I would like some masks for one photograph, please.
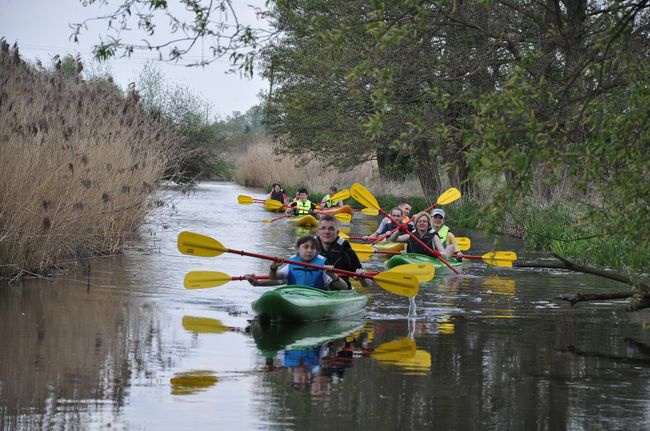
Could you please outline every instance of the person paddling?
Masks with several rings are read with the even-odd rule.
[[[414,216],[413,220],[415,227],[411,232],[432,250],[437,251],[445,258],[449,258],[453,254],[453,250],[451,246],[444,248],[438,234],[433,228],[433,223],[432,218],[427,212],[420,212]],[[393,233],[390,240],[394,242],[401,242],[407,244],[406,253],[417,253],[437,257],[415,240],[410,234],[401,232],[406,227],[400,227],[400,229]]]
[[[308,198],[307,190],[304,188],[298,189],[298,200],[292,203],[291,202],[291,207],[287,209],[286,214],[292,214],[296,216],[300,216],[310,214],[315,210],[315,206]]]
[[[333,186],[329,188],[329,193],[323,197],[320,204],[321,208],[330,208],[336,206],[342,206],[344,205],[343,201],[340,200],[336,202],[328,200],[338,192],[338,191],[337,187]]]
[[[363,236],[362,239],[367,240],[374,240],[398,227],[386,217],[384,220],[388,220],[388,223],[386,223],[382,220],[376,231],[371,234],[372,235]],[[404,213],[402,209],[398,207],[394,207],[389,213],[392,218],[397,221],[401,224],[403,223],[403,217]],[[413,229],[413,224],[409,223],[409,229]]]
[[[364,239],[374,239],[379,238],[379,236],[391,231],[396,227],[394,225],[388,217],[384,217],[380,223],[380,224],[375,232],[367,237],[364,237]],[[409,229],[414,228],[409,217],[412,207],[412,205],[408,201],[402,200],[404,201],[400,201],[397,207],[402,213],[397,219],[391,215],[395,220],[400,220],[404,223],[409,223]],[[386,229],[388,224],[392,225],[392,229]]]
[[[277,200],[278,201],[285,205],[287,201],[287,196],[286,194],[279,183],[275,183],[272,185],[272,189],[268,196],[269,199]]]
[[[333,271],[334,266],[330,265],[326,265],[326,259],[318,254],[318,246],[315,238],[308,236],[303,236],[298,239],[295,248],[296,254],[288,258],[291,261],[307,263],[320,266],[325,266],[327,270],[313,268],[292,264],[288,264],[279,269],[282,261],[275,261],[270,265],[269,280],[256,280],[253,274],[249,274],[245,275],[245,279],[254,286],[273,286],[281,284],[296,285],[301,285],[326,290],[340,290],[349,288],[346,282]]]
[[[451,248],[453,256],[460,260],[463,255],[457,243],[454,235],[450,232],[449,227],[444,224],[445,220],[445,211],[440,208],[436,208],[431,213],[433,225],[433,229],[437,232],[444,248],[452,247]]]
[[[356,253],[352,249],[350,243],[345,239],[339,236],[339,224],[337,219],[330,215],[322,215],[319,221],[319,225],[315,239],[320,256],[325,256],[327,265],[333,265],[334,268],[358,273],[362,274],[365,273]],[[351,288],[349,277],[342,277],[346,283],[347,288]]]

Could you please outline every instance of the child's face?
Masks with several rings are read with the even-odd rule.
[[[299,199],[304,202],[307,200],[307,194],[305,193],[299,193]]]
[[[295,249],[302,260],[308,262],[314,259],[317,254],[316,248],[313,242],[305,242]]]

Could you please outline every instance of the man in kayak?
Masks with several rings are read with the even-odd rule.
[[[287,197],[286,193],[282,190],[281,185],[278,183],[274,183],[272,187],[272,189],[268,196],[269,199],[277,200],[278,201],[285,205],[287,201]]]
[[[433,223],[432,218],[427,212],[420,212],[414,216],[413,220],[415,227],[411,232],[414,235],[402,231],[407,228],[400,226],[399,230],[395,231],[389,239],[394,242],[401,242],[407,244],[406,253],[417,253],[437,257],[436,254],[432,253],[412,237],[414,236],[424,243],[429,249],[439,252],[444,257],[449,258],[453,253],[453,248],[450,246],[444,248],[438,234],[433,228]]]
[[[315,206],[308,198],[308,194],[306,188],[302,188],[298,190],[298,197],[299,199],[295,202],[291,203],[291,207],[287,209],[286,214],[292,214],[298,216],[310,214],[315,210]]]
[[[431,213],[433,225],[433,229],[437,232],[444,248],[452,247],[451,248],[453,256],[460,260],[462,257],[462,253],[460,250],[455,237],[450,231],[448,227],[444,224],[445,220],[445,211],[440,208],[436,208]]]
[[[333,186],[329,188],[329,193],[322,198],[320,205],[321,208],[330,208],[336,206],[342,206],[344,205],[343,201],[337,201],[337,202],[328,200],[332,197],[332,196],[336,194],[338,190],[337,187]]]
[[[339,227],[338,220],[334,217],[330,215],[321,215],[319,222],[319,226],[315,238],[320,256],[325,256],[327,265],[333,265],[334,268],[362,274],[365,273],[356,253],[352,249],[350,243],[345,239],[339,236]],[[349,277],[342,277],[347,284],[347,288],[351,288]],[[361,279],[362,283],[365,280]]]
[[[370,235],[361,237],[365,240],[374,240],[398,227],[389,220],[386,216],[380,224],[375,232]],[[403,223],[404,214],[403,210],[399,207],[395,207],[390,211],[389,215],[395,220],[401,223]],[[409,229],[413,229],[413,225],[409,223]]]
[[[299,237],[295,247],[296,253],[287,259],[291,261],[307,263],[327,268],[325,270],[292,264],[288,264],[279,269],[281,264],[281,260],[273,262],[270,266],[269,280],[255,280],[253,274],[248,274],[244,277],[254,286],[273,286],[281,284],[298,285],[313,287],[325,290],[341,290],[349,288],[346,282],[333,271],[334,266],[326,264],[326,259],[318,254],[318,247],[315,238],[308,236]]]

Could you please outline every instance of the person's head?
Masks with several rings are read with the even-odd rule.
[[[433,226],[432,218],[428,213],[424,212],[420,212],[413,217],[413,222],[415,227],[418,232],[425,232],[431,229]]]
[[[308,193],[306,188],[302,188],[297,190],[297,197],[302,201],[304,202],[307,201],[308,197]]]
[[[337,239],[339,230],[339,224],[337,219],[331,215],[327,214],[325,215],[321,215],[318,229],[317,234],[323,244],[327,246],[332,243]]]
[[[272,189],[276,192],[280,192],[281,190],[281,185],[277,183],[274,183],[272,187]]]
[[[295,248],[297,253],[303,261],[308,262],[314,259],[318,253],[317,250],[317,244],[315,238],[311,236],[307,235],[299,238],[296,244]]]
[[[329,188],[329,192],[331,195],[336,194],[338,190],[337,187],[333,186]]]
[[[412,205],[407,201],[400,201],[398,205],[398,207],[402,209],[403,213],[403,216],[409,216],[412,209]]]
[[[400,222],[403,216],[403,212],[402,209],[398,207],[395,207],[391,209],[389,215],[396,221]]]
[[[433,227],[437,230],[444,224],[445,218],[445,212],[443,209],[437,208],[433,210],[431,214],[433,223]]]

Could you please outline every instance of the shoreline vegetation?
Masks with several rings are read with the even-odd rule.
[[[0,44],[0,157],[2,165],[0,180],[0,277],[16,277],[26,274],[42,275],[65,262],[93,255],[119,253],[125,242],[136,230],[150,211],[161,203],[157,201],[155,190],[171,160],[169,150],[175,136],[162,120],[147,113],[139,102],[137,92],[131,91],[125,95],[109,80],[84,80],[79,77],[83,65],[71,58],[64,65],[59,61],[52,70],[28,64],[21,59],[17,47],[12,48],[3,40]]]

